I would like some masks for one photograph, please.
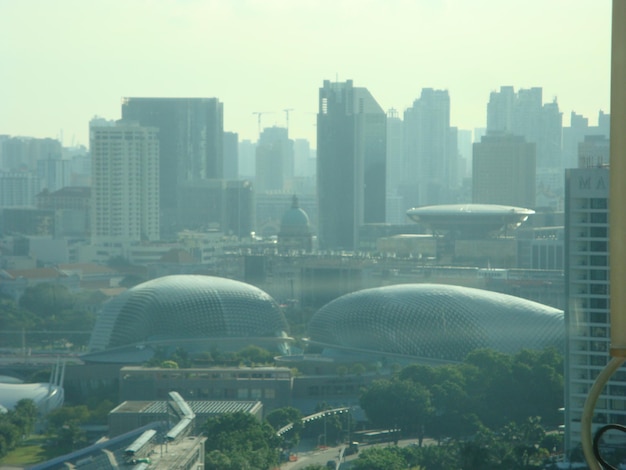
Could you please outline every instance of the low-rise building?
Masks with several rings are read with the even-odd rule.
[[[265,412],[282,407],[291,406],[291,399],[293,376],[292,371],[285,367],[234,367],[170,369],[164,368],[151,368],[128,366],[120,369],[120,400],[164,400],[170,391],[177,390],[187,401],[200,400],[221,400],[245,402],[252,401],[262,401]]]

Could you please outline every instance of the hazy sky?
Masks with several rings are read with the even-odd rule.
[[[607,0],[131,0],[0,0],[0,134],[59,138],[62,129],[64,145],[79,143],[88,145],[88,121],[95,115],[119,120],[122,96],[217,97],[225,104],[224,129],[240,133],[240,138],[257,139],[257,118],[252,112],[275,112],[262,116],[262,126],[285,125],[285,109],[290,108],[290,137],[314,140],[318,90],[324,79],[354,80],[355,86],[367,87],[382,107],[404,111],[425,87],[448,89],[451,97],[451,124],[465,129],[484,126],[489,93],[504,84],[520,88],[543,86],[545,102],[557,97],[566,125],[572,110],[587,116],[594,125],[599,109],[609,112],[610,36],[611,1]]]

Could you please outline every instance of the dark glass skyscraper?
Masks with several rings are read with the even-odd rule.
[[[319,214],[319,241],[321,249],[337,249],[354,250],[358,243],[358,227],[366,223],[385,223],[386,137],[386,114],[366,88],[354,87],[352,80],[340,83],[326,80],[319,92],[319,109],[317,121],[317,183]]]
[[[160,158],[160,179],[159,186],[161,217],[161,236],[167,237],[184,227],[180,227],[176,218],[180,186],[184,182],[207,179],[223,179],[223,104],[216,98],[140,98],[132,97],[123,99],[122,108],[122,117],[126,120],[138,121],[141,125],[159,128]]]

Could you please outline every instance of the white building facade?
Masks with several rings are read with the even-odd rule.
[[[92,243],[120,243],[124,244],[143,241],[154,241],[159,239],[159,149],[158,132],[157,128],[143,127],[133,122],[93,120],[90,126],[90,143],[92,159]]]
[[[565,435],[565,451],[567,456],[581,445],[581,419],[586,398],[592,385],[609,360],[610,330],[609,261],[609,167],[566,169],[565,186],[566,288],[567,304],[565,319],[567,331],[565,366],[565,411],[564,415]],[[626,424],[626,372],[622,369],[615,373],[604,389],[597,402],[593,419],[593,433],[604,424]],[[624,437],[617,433],[608,433],[602,440],[607,443],[619,439],[622,446]]]

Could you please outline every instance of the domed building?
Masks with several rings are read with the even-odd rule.
[[[280,252],[287,252],[291,250],[305,251],[310,252],[312,249],[312,235],[310,227],[309,218],[305,211],[300,208],[298,199],[295,194],[292,199],[292,205],[284,214],[281,220],[280,231],[278,234],[278,248]]]
[[[252,344],[269,349],[278,349],[285,353],[288,346],[287,323],[275,300],[262,290],[245,283],[225,278],[197,275],[172,275],[148,281],[131,288],[105,304],[99,313],[90,340],[88,353],[81,358],[86,361],[129,363],[143,362],[151,357],[157,348],[175,349],[179,347],[187,351],[208,351],[213,348],[224,350],[237,350]]]
[[[523,349],[542,349],[554,346],[562,351],[564,344],[564,317],[562,311],[534,302],[508,295],[466,287],[432,284],[403,284],[363,290],[342,296],[321,308],[313,317],[309,324],[309,343],[323,347],[326,355],[365,355],[370,357],[399,356],[429,362],[462,361],[469,352],[482,347],[505,353],[515,353]]]

